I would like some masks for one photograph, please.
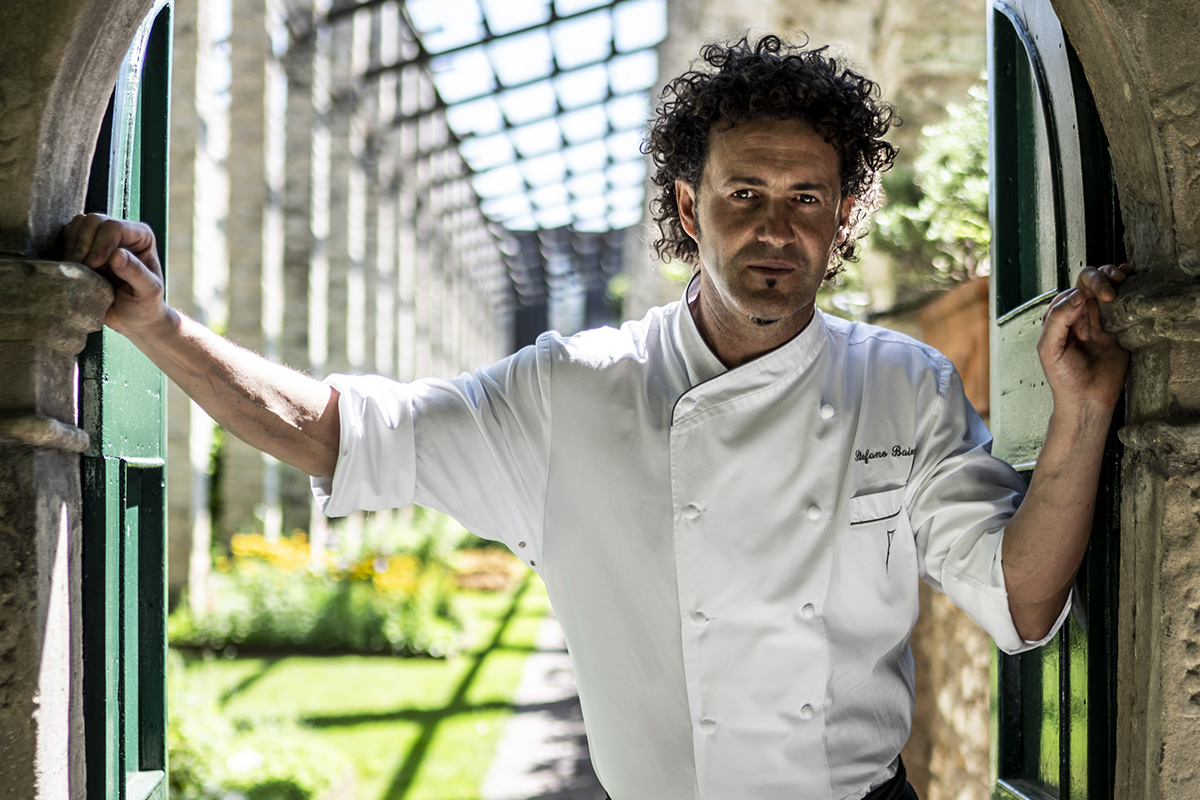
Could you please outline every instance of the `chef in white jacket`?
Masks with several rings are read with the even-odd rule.
[[[907,641],[918,612],[917,579],[941,589],[1011,653],[1037,646],[1054,634],[1066,615],[1072,581],[1086,548],[1103,446],[1129,357],[1101,327],[1097,304],[1112,301],[1128,266],[1089,268],[1049,306],[1038,350],[1055,403],[1030,487],[990,452],[990,435],[968,403],[953,367],[937,351],[893,332],[826,316],[815,308],[816,289],[850,257],[894,151],[883,137],[893,120],[875,85],[826,56],[768,38],[705,47],[702,66],[670,84],[647,144],[656,164],[658,253],[692,262],[696,274],[678,302],[651,310],[642,320],[565,338],[551,332],[510,358],[456,379],[399,383],[376,376],[335,376],[321,383],[241,349],[164,304],[162,276],[148,227],[94,215],[77,217],[65,230],[66,256],[103,271],[118,289],[106,323],[126,335],[228,431],[311,474],[317,499],[329,515],[419,503],[447,511],[478,534],[501,540],[543,577],[565,633],[577,678],[596,773],[614,800],[913,798],[898,755],[910,732],[914,668]]]

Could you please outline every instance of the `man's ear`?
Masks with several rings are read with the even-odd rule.
[[[842,200],[839,212],[839,224],[837,238],[837,245],[842,245],[846,240],[849,235],[849,226],[850,216],[855,200],[854,196],[848,196]]]
[[[696,198],[694,189],[691,184],[681,179],[677,179],[675,183],[676,200],[681,224],[685,232],[698,243],[698,237],[696,232],[695,211]]]

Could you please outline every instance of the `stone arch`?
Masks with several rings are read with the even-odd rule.
[[[1197,671],[1200,628],[1195,599],[1200,589],[1200,521],[1195,512],[1200,486],[1200,341],[1197,330],[1200,313],[1200,127],[1200,57],[1194,47],[1200,27],[1200,7],[1192,0],[1051,0],[1081,60],[1110,144],[1125,227],[1126,250],[1139,274],[1130,280],[1107,320],[1132,355],[1125,426],[1118,432],[1124,445],[1121,494],[1121,598],[1118,611],[1117,730],[1114,796],[1132,799],[1195,796],[1200,784],[1200,727]]]
[[[112,0],[102,3],[85,0],[66,0],[54,4],[6,3],[0,8],[0,117],[0,252],[28,256],[49,254],[62,225],[82,208],[94,147],[120,64],[140,23],[153,6],[153,0]]]
[[[1111,148],[1127,233],[1126,240],[1131,261],[1169,278],[1196,277],[1200,272],[1200,182],[1195,166],[1200,160],[1200,60],[1195,51],[1195,36],[1200,27],[1200,7],[1192,0],[1053,0],[1054,6],[1086,72]]]

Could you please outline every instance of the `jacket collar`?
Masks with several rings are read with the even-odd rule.
[[[828,336],[827,323],[819,308],[814,308],[813,318],[801,332],[779,348],[731,370],[720,361],[704,340],[691,313],[689,301],[695,298],[700,290],[698,276],[694,276],[684,291],[671,323],[690,386],[694,386],[719,379],[719,383],[747,381],[747,385],[773,382],[785,378],[798,371],[805,370],[814,360]]]

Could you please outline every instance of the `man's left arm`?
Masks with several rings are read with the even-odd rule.
[[[1114,408],[1123,391],[1129,355],[1101,325],[1099,304],[1116,300],[1115,285],[1122,283],[1131,271],[1125,264],[1083,269],[1074,287],[1056,296],[1044,317],[1038,352],[1053,398],[1053,407],[1044,443],[1025,498],[1005,530],[1002,548],[1002,564],[1011,615],[1018,633],[1028,642],[1044,639],[1060,616],[1087,547],[1104,448]]]

